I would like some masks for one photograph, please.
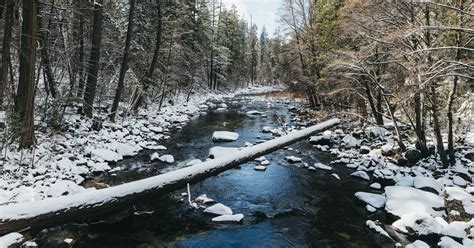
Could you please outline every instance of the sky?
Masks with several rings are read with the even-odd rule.
[[[223,4],[229,9],[234,5],[235,5],[240,15],[244,18],[250,22],[250,17],[252,17],[252,22],[258,26],[260,32],[265,25],[267,32],[270,36],[273,36],[274,32],[278,25],[277,21],[278,11],[281,4],[281,0],[222,0]]]

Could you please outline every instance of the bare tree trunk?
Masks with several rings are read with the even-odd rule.
[[[383,95],[380,88],[379,90],[378,88],[377,92],[376,101],[377,117],[376,119],[377,125],[381,125],[382,126],[384,125],[383,116]]]
[[[418,138],[417,147],[421,151],[423,156],[427,156],[429,152],[426,143],[426,138],[424,130],[424,127],[423,122],[424,124],[423,115],[423,108],[422,93],[418,91],[415,94],[414,98],[415,104],[415,131]]]
[[[76,14],[76,22],[79,22],[77,31],[78,35],[77,35],[79,42],[78,56],[79,58],[76,65],[74,66],[77,66],[77,77],[79,80],[79,84],[77,90],[77,97],[82,98],[84,87],[85,86],[84,73],[85,64],[84,63],[85,52],[84,39],[84,27],[85,23],[84,16],[83,5],[81,1],[79,1],[80,6],[79,7],[79,13]]]
[[[449,95],[447,108],[448,126],[448,149],[449,161],[451,165],[455,165],[454,139],[453,130],[453,116],[452,107],[455,97],[457,88],[458,80],[458,76],[454,76],[453,82],[452,89]],[[461,33],[457,31],[456,36],[456,46],[458,47],[456,50],[456,61],[459,61],[461,58],[461,51],[460,47],[462,46],[461,41]],[[464,26],[463,12],[460,12],[460,27]],[[464,6],[464,0],[460,0],[460,9],[463,10]]]
[[[100,55],[103,17],[102,18],[103,6],[103,0],[98,0],[94,4],[94,8],[92,38],[92,49],[91,51],[87,79],[83,102],[83,113],[88,117],[92,118],[93,114],[93,107],[96,91],[99,68]]]
[[[129,50],[132,37],[133,25],[133,20],[135,8],[135,0],[130,0],[130,5],[128,21],[128,25],[126,38],[123,58],[119,75],[119,79],[111,110],[110,117],[110,121],[115,121],[115,118],[121,96],[124,86],[124,81],[126,72],[128,68],[128,64]]]
[[[161,4],[160,0],[159,0],[157,5],[158,17],[157,33],[154,53],[150,66],[146,73],[144,78],[142,80],[142,90],[136,90],[135,93],[139,95],[132,95],[132,99],[136,99],[131,107],[135,112],[142,105],[145,100],[143,95],[148,91],[149,87],[149,83],[152,79],[156,68],[158,63],[159,55],[161,46],[162,32],[162,11]]]
[[[18,114],[20,126],[20,147],[26,148],[31,146],[35,143],[34,130],[34,109],[35,87],[35,80],[36,48],[37,14],[37,0],[23,0],[23,11],[22,15],[23,19],[21,40],[20,55],[19,83],[18,85],[16,101],[16,110]]]
[[[377,110],[376,106],[374,102],[373,96],[370,89],[368,82],[364,80],[363,84],[364,86],[368,101],[371,108],[371,110],[377,125],[383,125],[383,120],[381,117],[381,115]]]
[[[383,97],[384,100],[386,104],[387,109],[394,125],[397,137],[397,143],[402,151],[404,151],[406,150],[406,146],[404,145],[402,136],[401,135],[400,129],[398,125],[397,121],[394,115],[394,111],[391,107],[388,98],[384,94],[382,90],[380,93]]]
[[[45,27],[42,18],[43,18],[40,14],[37,21],[38,21],[39,44],[41,49],[40,51],[42,61],[43,69],[48,88],[50,93],[53,98],[57,98],[57,89],[56,84],[50,62],[49,55],[48,33],[50,29],[51,23],[51,17],[49,21],[48,27]],[[51,7],[50,17],[53,15],[54,5],[54,1]]]
[[[5,91],[6,87],[9,82],[9,67],[11,58],[10,55],[11,39],[14,14],[14,10],[15,2],[14,0],[5,0],[5,20],[3,37],[2,48],[2,58],[0,84],[0,106],[2,106],[4,101]]]

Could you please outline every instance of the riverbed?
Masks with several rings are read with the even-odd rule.
[[[283,157],[294,155],[302,158],[304,163],[313,164],[319,162],[326,164],[335,159],[325,152],[320,151],[307,141],[303,141],[265,156],[270,162],[265,171],[254,171],[257,162],[250,162],[190,186],[192,198],[204,194],[218,202],[230,207],[236,213],[242,213],[245,217],[241,223],[221,224],[210,221],[213,217],[203,213],[202,209],[191,209],[184,195],[186,188],[163,196],[153,196],[136,203],[132,208],[115,212],[87,222],[69,223],[32,233],[40,247],[49,247],[61,243],[67,238],[73,239],[74,247],[345,247],[393,247],[393,242],[368,229],[365,223],[368,218],[366,207],[353,196],[356,191],[369,191],[369,182],[350,176],[351,171],[344,166],[334,166],[332,171],[320,170],[312,171],[305,168],[301,163],[291,164]],[[193,159],[205,160],[211,147],[215,146],[242,147],[248,142],[255,144],[272,138],[272,133],[262,133],[263,126],[280,127],[282,122],[291,127],[295,125],[290,107],[298,107],[298,103],[274,98],[270,100],[254,96],[242,96],[225,100],[228,109],[207,111],[191,121],[181,129],[172,131],[172,138],[161,143],[168,149],[157,153],[173,155],[176,161],[173,165],[150,160],[150,155],[156,151],[147,150],[112,166],[117,169],[93,179],[111,186],[159,174],[185,166],[187,162]],[[213,131],[230,131],[239,133],[239,140],[232,142],[215,144],[211,139]],[[261,115],[251,116],[246,113],[253,110],[260,111]],[[384,219],[383,210],[372,214]],[[339,174],[340,180],[335,178],[332,173]]]

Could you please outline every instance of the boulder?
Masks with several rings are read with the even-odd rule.
[[[405,155],[405,157],[410,163],[414,164],[418,162],[422,157],[422,152],[416,149],[410,149],[406,151],[404,155]]]

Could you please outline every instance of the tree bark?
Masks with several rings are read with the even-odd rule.
[[[39,44],[41,49],[40,51],[42,62],[44,74],[47,82],[46,86],[48,87],[50,94],[53,98],[57,98],[57,89],[56,84],[50,62],[49,55],[48,33],[51,25],[51,18],[49,22],[48,27],[44,26],[43,20],[41,15],[39,15],[37,20],[38,22]],[[50,15],[53,16],[54,5],[52,5]]]
[[[426,138],[424,130],[423,109],[423,105],[422,94],[421,92],[417,90],[414,97],[415,107],[415,131],[417,135],[418,139],[417,140],[417,148],[421,151],[423,156],[428,156],[429,151],[428,150],[426,143]]]
[[[92,43],[92,48],[90,56],[88,72],[83,102],[83,112],[87,117],[92,118],[93,114],[93,107],[96,91],[97,83],[99,68],[100,55],[102,32],[102,25],[103,19],[102,15],[103,9],[103,0],[98,0],[94,3],[93,16]]]
[[[80,220],[100,215],[121,208],[128,207],[139,199],[147,196],[168,193],[183,188],[189,183],[195,183],[215,175],[249,161],[292,144],[340,124],[338,119],[332,119],[317,125],[250,147],[215,159],[160,175],[108,188],[55,198],[46,199],[39,201],[0,206],[0,234],[15,231],[28,227],[36,229],[70,221]]]
[[[124,81],[127,69],[128,69],[128,64],[129,50],[132,37],[133,27],[133,21],[135,9],[135,0],[130,0],[130,7],[129,12],[127,32],[125,44],[124,53],[120,70],[118,83],[112,106],[110,115],[110,119],[112,122],[115,121],[115,118],[121,96],[124,86]]]
[[[0,81],[1,79],[0,86],[0,106],[3,105],[5,93],[5,89],[9,82],[9,69],[11,57],[10,52],[12,31],[14,12],[15,0],[5,0],[5,20],[3,38],[2,45],[1,74]]]
[[[145,100],[145,95],[149,88],[149,84],[153,77],[156,68],[158,63],[162,37],[162,14],[161,1],[159,0],[158,1],[157,7],[158,15],[157,34],[156,39],[155,48],[152,60],[148,69],[142,81],[142,89],[134,91],[137,95],[132,95],[132,99],[137,99],[132,102],[134,103],[131,107],[135,112],[141,106]]]
[[[365,89],[365,92],[367,96],[367,99],[371,108],[372,113],[376,122],[376,124],[382,126],[383,124],[383,119],[380,118],[380,115],[381,116],[377,110],[376,106],[374,102],[373,96],[370,89],[368,82],[364,80],[363,84]]]
[[[23,11],[22,15],[23,19],[21,40],[20,55],[19,81],[18,86],[16,100],[16,111],[18,115],[20,127],[20,147],[25,148],[31,147],[35,143],[34,132],[34,109],[35,87],[35,75],[36,53],[37,17],[37,0],[23,0]]]
[[[76,13],[75,21],[78,22],[77,32],[77,36],[79,43],[79,47],[77,51],[76,52],[78,57],[78,61],[77,59],[75,65],[77,68],[77,77],[75,78],[78,78],[79,82],[77,89],[77,97],[82,98],[84,88],[85,84],[84,75],[84,67],[85,69],[84,60],[85,55],[84,36],[84,24],[85,26],[84,13],[83,9],[82,1],[78,1],[77,3],[79,4],[79,10],[78,8],[79,13]]]

